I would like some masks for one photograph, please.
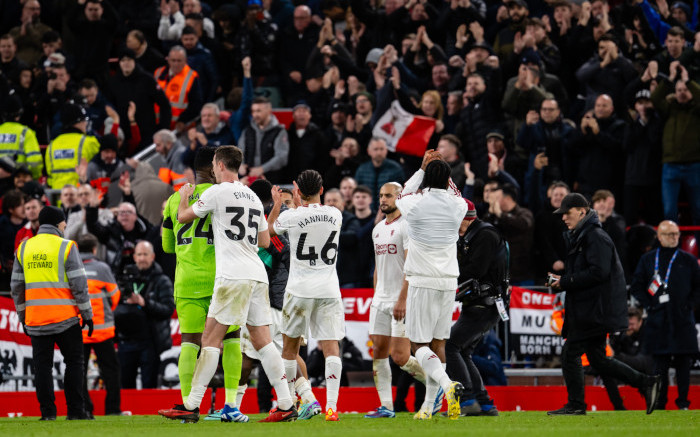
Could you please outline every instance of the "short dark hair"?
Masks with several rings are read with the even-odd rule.
[[[57,42],[61,40],[61,37],[59,33],[53,30],[51,30],[44,33],[41,38],[41,43],[47,44],[50,43]]]
[[[2,205],[3,213],[9,213],[10,210],[16,208],[20,206],[24,203],[25,194],[18,190],[14,189],[9,191],[3,196],[2,201]]]
[[[287,188],[280,188],[280,192],[288,194],[292,196],[293,196],[293,191]]]
[[[358,185],[353,191],[353,196],[357,193],[363,193],[367,194],[371,197],[373,197],[373,194],[371,190],[368,186],[364,185]]]
[[[683,30],[680,26],[672,26],[667,32],[667,37],[669,36],[673,36],[680,37],[684,40],[686,39],[685,34]]]
[[[220,146],[216,148],[215,155],[214,159],[218,162],[223,162],[226,169],[234,172],[238,172],[243,159],[243,155],[242,151],[237,146]]]
[[[270,182],[264,179],[256,179],[249,187],[258,197],[264,206],[268,205],[272,199],[272,192],[271,194],[272,185]]]
[[[183,29],[181,34],[182,36],[187,35],[193,35],[197,36],[195,29],[191,26],[185,26]]]
[[[194,159],[194,170],[204,172],[211,171],[216,150],[216,147],[205,146],[198,149]]]
[[[87,78],[81,81],[79,85],[79,89],[88,89],[97,88],[97,84],[94,80]]]
[[[310,169],[304,171],[297,177],[296,182],[299,189],[300,193],[304,198],[308,198],[315,195],[319,194],[322,188],[323,184],[323,180],[319,172]]]
[[[598,41],[598,45],[601,43],[599,42],[608,41],[609,41],[613,43],[617,46],[619,47],[619,43],[617,39],[613,35],[607,34],[605,34],[601,36]],[[594,26],[595,28],[595,23]]]
[[[604,189],[600,189],[595,192],[594,193],[591,200],[591,205],[592,205],[599,201],[604,200],[605,200],[612,197],[614,199],[615,197],[613,193],[609,190]]]
[[[253,99],[252,104],[271,104],[270,100],[266,97],[262,96],[258,96]]]
[[[127,34],[133,36],[141,44],[142,44],[147,41],[146,40],[144,33],[140,30],[136,29],[132,30]]]
[[[628,317],[635,317],[639,319],[640,321],[643,317],[643,314],[641,310],[639,308],[635,307],[629,307],[628,310]]]
[[[462,144],[460,138],[453,134],[445,134],[440,137],[440,140],[444,140],[450,142],[453,146],[457,148],[457,150],[461,149]]]
[[[16,42],[13,36],[9,34],[2,34],[4,35],[0,36],[0,40],[12,40],[16,45]]]
[[[90,233],[87,233],[81,236],[80,236],[77,242],[79,251],[81,253],[92,253],[97,246],[98,246],[99,242],[96,236]]]
[[[421,189],[426,188],[446,189],[451,175],[451,167],[444,160],[433,160],[426,167],[423,181],[420,187]]]
[[[518,201],[519,195],[517,187],[511,184],[505,184],[501,187],[502,193],[503,191],[503,196],[507,196],[517,203]]]
[[[554,190],[552,189],[560,188],[564,188],[568,191],[566,192],[571,192],[569,185],[562,181],[555,181],[551,183],[548,188]]]
[[[204,19],[203,15],[200,13],[190,13],[185,16],[185,19],[189,19],[199,21],[203,21]]]

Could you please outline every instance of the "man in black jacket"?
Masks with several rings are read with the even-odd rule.
[[[122,301],[114,312],[117,337],[119,342],[118,351],[121,368],[122,388],[136,388],[136,377],[140,367],[142,388],[157,388],[160,360],[160,354],[172,346],[170,331],[170,319],[175,309],[172,283],[155,261],[155,253],[152,244],[146,241],[140,241],[136,246],[134,256],[136,266],[127,266],[127,271],[120,283],[122,293]]]
[[[465,281],[472,281],[471,292],[462,302],[462,309],[459,318],[452,328],[445,350],[448,374],[450,378],[463,384],[465,391],[460,401],[462,415],[473,416],[481,415],[497,416],[498,412],[493,401],[488,394],[478,370],[471,358],[472,353],[486,333],[498,323],[500,317],[498,307],[502,304],[507,291],[508,258],[507,251],[507,244],[494,226],[478,219],[474,205],[467,200],[469,207],[460,227],[460,237],[457,243],[457,257],[460,271],[459,276],[460,292]]]
[[[673,221],[664,221],[659,224],[657,235],[661,247],[642,256],[633,277],[631,292],[647,311],[644,335],[644,352],[652,354],[655,365],[655,373],[661,376],[662,381],[659,399],[655,408],[666,409],[668,382],[668,372],[672,362],[676,370],[676,378],[678,385],[678,397],[675,402],[679,409],[689,409],[688,395],[692,357],[698,353],[697,333],[693,311],[693,307],[700,304],[700,268],[694,256],[679,249],[680,230]]]
[[[581,194],[573,193],[566,196],[555,213],[562,214],[568,229],[567,238],[567,256],[563,275],[551,275],[553,288],[567,291],[565,301],[565,311],[562,335],[567,340],[562,351],[562,369],[568,393],[568,402],[563,408],[546,413],[550,415],[586,415],[584,376],[580,356],[586,354],[591,365],[599,374],[613,377],[644,391],[648,415],[652,413],[659,394],[660,378],[646,375],[613,358],[606,358],[606,335],[627,329],[627,295],[623,270],[612,241],[602,228],[595,212]]]
[[[136,62],[136,53],[129,49],[124,49],[119,56],[119,68],[115,75],[109,78],[109,85],[107,95],[108,100],[113,104],[121,120],[129,120],[128,114],[130,103],[136,106],[135,121],[142,139],[139,146],[142,148],[152,143],[152,137],[156,130],[170,128],[171,120],[171,110],[170,103],[163,91],[158,85],[154,77],[143,70]],[[153,108],[156,103],[160,109],[160,118],[157,123]],[[131,137],[131,129],[126,126],[122,126],[127,140]],[[126,151],[122,151],[122,156],[126,155]]]

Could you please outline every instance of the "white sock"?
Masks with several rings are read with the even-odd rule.
[[[431,413],[432,413],[436,396],[440,386],[432,377],[428,376],[426,379],[426,392],[424,402],[422,408],[423,409]]]
[[[190,393],[184,403],[185,408],[192,410],[199,407],[206,391],[208,385],[215,373],[218,365],[220,350],[215,347],[204,347],[200,352],[192,379],[192,388]]]
[[[329,409],[333,409],[333,411],[337,411],[337,403],[339,392],[340,382],[342,371],[342,362],[339,356],[328,356],[325,361],[325,367],[326,389],[327,396],[326,411]]]
[[[247,384],[243,384],[245,385],[239,385],[237,389],[236,402],[237,405],[240,406],[242,405],[242,400],[245,394],[245,392],[247,388]]]
[[[285,373],[287,377],[287,382],[290,395],[294,400],[295,394],[295,385],[297,370],[297,364],[296,360],[288,360],[283,358],[282,361],[283,361]]]
[[[386,408],[393,411],[393,402],[391,380],[391,369],[388,357],[383,359],[374,359],[373,362],[374,380],[379,396],[381,405]]]
[[[312,403],[317,401],[314,395],[310,384],[308,380],[302,376],[297,376],[295,383],[295,390],[297,394],[301,397],[303,403],[307,404]]]
[[[272,342],[257,351],[261,358],[261,363],[266,374],[277,395],[278,406],[282,410],[287,410],[291,408],[293,404],[284,370],[284,365],[280,353]]]
[[[424,384],[426,383],[426,377],[425,373],[417,359],[414,356],[410,356],[407,362],[400,368],[420,382]]]
[[[448,392],[452,381],[446,373],[440,360],[436,354],[426,346],[419,348],[416,352],[416,358],[419,362],[424,370],[426,375],[434,379],[443,389],[446,393]]]

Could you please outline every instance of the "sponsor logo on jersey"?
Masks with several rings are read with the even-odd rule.
[[[394,254],[398,253],[396,244],[375,244],[375,254],[377,255]]]

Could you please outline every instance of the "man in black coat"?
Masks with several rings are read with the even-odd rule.
[[[118,348],[121,370],[122,388],[136,388],[136,377],[140,367],[142,388],[157,388],[160,359],[160,354],[172,346],[170,331],[170,320],[175,308],[172,283],[155,261],[155,252],[152,244],[142,240],[136,246],[134,255],[135,265],[126,267],[127,273],[119,283],[122,290],[122,301],[114,312],[117,338],[119,342]]]
[[[472,359],[472,354],[486,333],[497,324],[500,318],[496,303],[497,298],[503,299],[507,290],[508,258],[505,240],[501,236],[495,226],[477,219],[475,206],[468,200],[469,208],[459,229],[460,237],[457,243],[457,256],[459,267],[458,283],[462,284],[469,280],[478,281],[478,289],[472,284],[472,293],[484,293],[480,296],[466,297],[462,302],[462,309],[459,318],[452,328],[445,349],[448,374],[452,380],[459,381],[466,389],[460,400],[462,416],[497,416],[498,412],[484,385],[482,378]],[[486,287],[490,287],[490,291],[483,291]]]
[[[109,80],[109,86],[106,91],[108,100],[113,104],[121,120],[129,120],[128,115],[129,106],[133,102],[136,108],[135,121],[140,131],[141,139],[140,149],[152,143],[153,134],[160,129],[169,129],[171,121],[171,110],[170,103],[164,92],[158,85],[153,76],[145,72],[141,67],[136,64],[136,55],[131,49],[124,49],[119,56],[119,70]],[[160,119],[157,124],[154,109],[154,103],[160,107]],[[123,130],[127,140],[131,137],[131,130],[125,125]]]
[[[549,411],[547,415],[586,415],[584,376],[580,355],[586,354],[591,365],[599,374],[615,378],[644,391],[648,415],[653,411],[659,394],[660,378],[646,375],[613,358],[607,358],[605,350],[607,334],[626,330],[628,325],[627,314],[627,297],[624,274],[612,240],[603,230],[595,212],[581,194],[573,193],[566,196],[556,213],[561,214],[569,230],[567,234],[567,257],[565,261],[565,272],[561,275],[551,275],[555,279],[551,286],[556,289],[566,290],[564,322],[561,335],[567,339],[562,351],[562,369],[568,393],[568,403],[559,410]]]
[[[688,409],[690,404],[688,397],[692,356],[698,353],[698,345],[693,308],[700,304],[700,268],[694,256],[678,248],[680,235],[679,227],[673,221],[662,221],[656,233],[661,247],[646,253],[641,259],[633,276],[631,292],[647,311],[644,335],[645,352],[653,355],[656,375],[661,375],[662,382],[659,399],[655,408],[665,409],[667,401],[668,381],[668,373],[673,358],[678,388],[678,397],[675,402],[679,409]]]

